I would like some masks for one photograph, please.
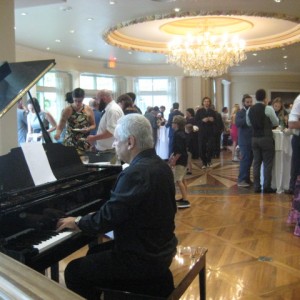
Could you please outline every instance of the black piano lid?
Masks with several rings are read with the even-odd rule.
[[[15,103],[27,93],[55,64],[55,60],[42,60],[38,61],[32,61],[12,63],[8,64],[11,72],[2,80],[0,82],[0,118],[11,108],[13,107]]]

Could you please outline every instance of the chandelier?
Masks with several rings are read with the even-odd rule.
[[[230,39],[228,35],[216,36],[212,35],[207,30],[200,35],[196,35],[196,36],[189,34],[184,38],[178,38],[170,42],[168,46],[169,51],[167,55],[169,63],[177,65],[183,68],[185,74],[192,76],[200,76],[206,78],[219,76],[227,72],[228,68],[238,64],[246,59],[245,48],[245,42],[236,36]]]

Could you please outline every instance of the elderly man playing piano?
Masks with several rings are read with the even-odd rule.
[[[173,280],[169,268],[176,251],[177,240],[174,233],[175,226],[174,219],[176,211],[175,196],[175,189],[173,175],[168,165],[157,156],[153,147],[153,141],[150,123],[145,117],[139,114],[129,114],[120,119],[116,128],[114,146],[119,159],[130,164],[119,176],[109,199],[98,211],[81,217],[68,217],[59,220],[57,225],[58,231],[67,229],[78,230],[96,235],[114,230],[114,240],[96,246],[90,249],[85,257],[76,259],[69,263],[65,271],[65,279],[67,287],[88,299],[100,299],[95,287],[124,290],[155,296],[166,296],[173,290]],[[140,285],[142,290],[137,289]]]

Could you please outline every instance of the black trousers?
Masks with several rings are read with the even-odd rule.
[[[211,135],[207,134],[203,135],[204,134],[199,134],[199,154],[200,158],[202,161],[203,165],[208,166],[206,165],[211,163],[215,138],[215,137],[212,133]]]
[[[253,164],[253,168],[254,186],[255,189],[261,189],[260,176],[261,166],[263,162],[264,172],[264,176],[263,189],[267,189],[271,188],[272,171],[274,155],[275,155],[275,145],[273,137],[252,137]]]
[[[97,245],[89,250],[86,256],[81,258],[76,259],[70,262],[65,270],[65,280],[67,287],[85,298],[90,300],[99,299],[101,291],[101,288],[111,290],[124,290],[132,292],[146,294],[156,296],[166,296],[171,293],[174,287],[172,274],[166,266],[150,264],[139,258],[132,255],[120,254],[113,251],[114,241]],[[152,282],[158,283],[157,284],[153,289]]]

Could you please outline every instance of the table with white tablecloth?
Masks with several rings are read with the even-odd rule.
[[[292,154],[291,141],[292,136],[283,132],[280,130],[273,130],[273,136],[275,143],[275,154],[273,163],[272,174],[272,178],[271,187],[277,191],[277,193],[281,193],[289,189],[290,174],[291,164],[291,158]],[[263,185],[264,176],[263,171],[263,164],[261,170],[261,185]]]
[[[167,128],[164,126],[160,126],[158,130],[157,140],[156,145],[156,153],[163,159],[168,159],[169,157],[169,147],[168,128]]]
[[[286,134],[279,130],[273,130],[273,136],[275,143],[275,154],[272,172],[272,188],[277,188],[277,193],[281,193],[285,190],[289,189],[290,174],[291,164],[292,149],[291,144],[291,135]]]

